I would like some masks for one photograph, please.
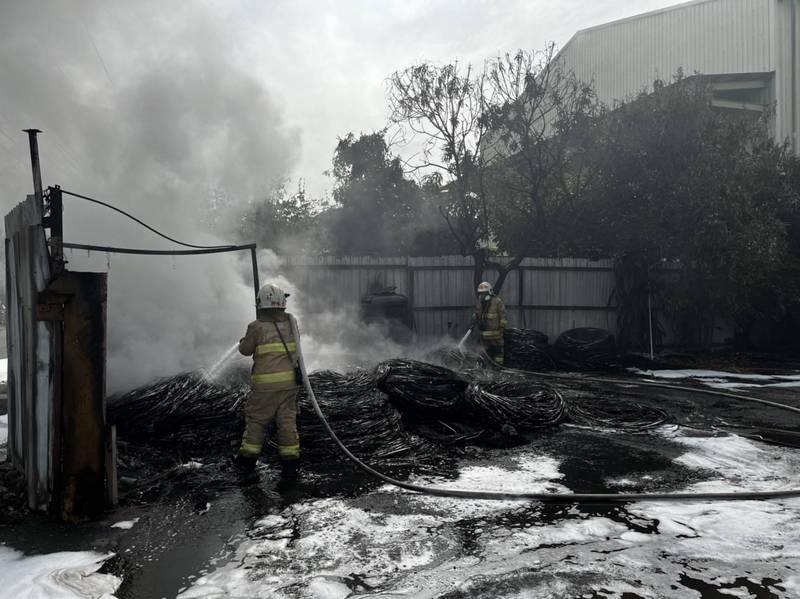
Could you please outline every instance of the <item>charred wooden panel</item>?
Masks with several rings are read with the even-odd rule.
[[[106,310],[107,278],[106,273],[65,272],[50,285],[49,291],[67,298],[63,306],[63,343],[61,389],[60,487],[58,497],[58,508],[63,520],[76,521],[101,514],[107,506],[108,490],[108,430],[105,419]]]

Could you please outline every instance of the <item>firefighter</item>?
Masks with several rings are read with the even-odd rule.
[[[245,335],[239,342],[238,351],[245,356],[253,356],[253,365],[251,375],[251,390],[245,405],[246,426],[236,462],[246,471],[253,471],[262,451],[266,427],[273,420],[277,426],[277,445],[284,478],[292,479],[297,475],[300,449],[296,423],[298,386],[302,383],[298,362],[294,332],[297,328],[295,318],[285,310],[288,295],[277,285],[268,283],[259,290],[257,297],[257,319],[249,324]]]
[[[500,365],[504,364],[504,331],[507,326],[507,315],[505,306],[502,300],[494,294],[491,284],[484,281],[477,287],[478,301],[473,318],[480,332],[482,345],[488,355],[496,363]]]

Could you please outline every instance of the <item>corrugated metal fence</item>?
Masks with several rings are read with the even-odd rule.
[[[6,288],[9,305],[7,318],[9,423],[8,449],[11,460],[26,476],[30,508],[46,509],[51,500],[54,473],[52,449],[53,398],[55,379],[53,357],[57,340],[53,322],[37,321],[37,295],[46,289],[50,279],[50,267],[40,204],[30,195],[27,200],[16,207],[5,217],[6,239]]]
[[[287,276],[306,297],[327,298],[328,305],[358,305],[363,296],[373,290],[385,287],[395,287],[397,293],[408,296],[415,330],[420,336],[429,337],[463,333],[469,325],[474,299],[472,258],[457,256],[390,258],[310,256],[292,256],[284,259]],[[501,294],[509,310],[510,326],[535,329],[544,332],[553,339],[566,329],[583,326],[599,327],[616,331],[616,309],[608,304],[613,287],[613,274],[611,260],[590,261],[585,259],[547,259],[529,258],[508,275]],[[486,271],[485,278],[490,281],[496,280],[497,272]]]

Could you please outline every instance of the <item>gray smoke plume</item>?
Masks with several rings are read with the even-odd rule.
[[[225,19],[225,6],[133,0],[122,2],[41,2],[37,0],[4,1],[0,7],[0,201],[4,213],[31,192],[26,136],[18,131],[29,126],[43,129],[40,142],[44,182],[114,203],[173,236],[195,244],[227,244],[203,223],[216,220],[212,211],[223,208],[231,213],[263,195],[289,172],[299,155],[299,132],[285,126],[278,101],[272,92],[248,73],[248,65],[241,63],[234,31],[218,27]],[[253,312],[253,292],[248,279],[242,277],[241,256],[163,258],[86,255],[86,252],[66,253],[72,270],[109,270],[109,386],[111,391],[184,369],[207,365],[240,337]],[[174,247],[110,211],[65,196],[65,241],[153,248]],[[221,206],[212,199],[227,198]]]

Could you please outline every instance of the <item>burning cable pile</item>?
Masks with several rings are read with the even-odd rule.
[[[573,385],[561,384],[568,394],[531,376],[504,371],[470,370],[459,373],[444,367],[410,360],[389,360],[376,367],[376,386],[387,395],[388,399],[402,414],[404,421],[425,437],[450,444],[459,441],[472,440],[499,432],[515,432],[555,426],[565,421],[581,425],[631,431],[643,431],[661,424],[668,418],[663,411],[622,397],[619,393],[606,389],[579,393],[571,390]]]
[[[572,329],[562,333],[553,345],[552,352],[560,367],[575,370],[606,370],[613,369],[619,363],[619,358],[614,337],[609,331],[597,328],[585,327]]]
[[[638,400],[641,396],[614,389],[613,391],[604,385],[582,383],[578,381],[564,385],[562,391],[565,397],[566,413],[567,420],[574,425],[594,429],[598,428],[640,432],[656,427],[668,421],[669,417],[666,411],[659,408],[647,405]]]
[[[159,380],[149,385],[110,399],[108,406],[109,419],[116,424],[119,437],[127,442],[145,442],[151,445],[164,445],[196,453],[201,452],[206,448],[212,451],[221,444],[228,444],[231,438],[240,435],[243,419],[241,411],[237,409],[250,389],[242,384],[231,387],[220,386],[208,380],[201,373],[184,373],[173,377]]]
[[[389,360],[378,365],[376,372],[376,386],[388,395],[389,401],[405,414],[411,415],[418,419],[438,419],[457,418],[463,413],[465,391],[469,383],[455,372],[443,367],[411,360]]]
[[[505,330],[504,335],[506,359],[506,365],[511,368],[527,370],[541,370],[555,368],[556,364],[548,352],[548,337],[543,333],[534,330],[510,328]]]
[[[466,401],[469,408],[476,416],[486,418],[497,427],[507,425],[514,426],[516,430],[527,430],[555,426],[563,420],[565,415],[565,404],[563,396],[552,386],[529,380],[518,379],[495,382],[491,381],[471,384],[467,391]]]
[[[432,450],[431,444],[404,429],[400,412],[387,402],[385,396],[375,386],[372,374],[362,369],[348,374],[342,374],[332,371],[322,371],[311,374],[312,384],[321,407],[332,427],[353,453],[360,457],[374,461],[398,463],[402,460],[426,454]],[[304,455],[311,453],[323,458],[332,458],[339,454],[334,444],[328,441],[324,427],[315,414],[304,391],[299,396],[298,429],[302,439],[314,439],[311,443],[304,443]]]
[[[438,447],[475,442],[491,444],[525,441],[519,433],[553,427],[563,422],[585,427],[641,432],[666,421],[666,413],[622,396],[619,392],[603,386],[588,387],[566,382],[555,388],[532,375],[489,368],[478,358],[466,356],[461,362],[465,369],[458,372],[442,366],[410,360],[389,360],[378,365],[374,371],[358,370],[344,374],[331,371],[314,372],[310,378],[322,410],[342,442],[358,456],[375,465],[432,468],[442,455]],[[141,495],[163,493],[163,488],[175,489],[215,483],[207,477],[224,478],[228,459],[234,454],[243,430],[243,404],[249,390],[245,371],[226,375],[225,385],[211,380],[202,373],[185,373],[110,399],[108,407],[109,420],[116,424],[120,443],[119,457],[121,477],[143,479]],[[337,450],[315,415],[304,392],[299,393],[298,429],[302,440],[304,461],[313,469],[338,460]],[[201,460],[205,474],[193,474],[186,464]]]

